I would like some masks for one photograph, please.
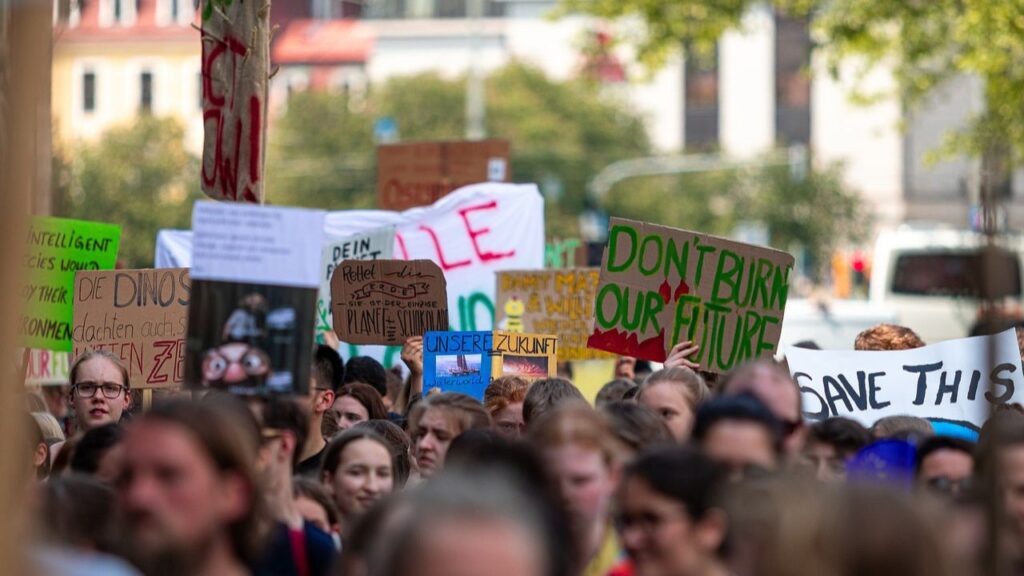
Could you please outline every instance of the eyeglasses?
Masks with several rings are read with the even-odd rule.
[[[952,479],[946,476],[940,476],[927,479],[927,485],[935,492],[943,494],[961,494],[967,492],[972,486],[971,478]]]
[[[82,382],[73,386],[72,390],[77,392],[80,397],[86,399],[94,397],[98,390],[102,389],[103,396],[108,399],[115,399],[119,397],[123,391],[127,389],[124,385],[109,383],[98,384],[91,382]]]

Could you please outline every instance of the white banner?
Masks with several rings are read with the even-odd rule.
[[[415,208],[402,212],[371,210],[328,212],[325,221],[325,240],[337,240],[386,226],[394,226],[396,231],[393,259],[429,259],[441,266],[447,280],[451,330],[489,330],[494,327],[495,271],[541,269],[544,261],[544,202],[535,184],[484,183],[464,187],[444,197],[431,206]],[[163,230],[157,235],[156,266],[190,267],[191,263],[191,232]],[[345,359],[353,355],[369,355],[380,359],[387,367],[399,362],[398,347],[350,346],[342,350]]]
[[[805,417],[815,420],[836,416],[849,417],[869,426],[882,417],[904,415],[962,423],[980,427],[988,417],[993,406],[1024,401],[1024,377],[1015,331],[1011,329],[996,335],[952,340],[921,348],[902,351],[821,351],[790,347],[784,350],[791,373],[801,389]]]

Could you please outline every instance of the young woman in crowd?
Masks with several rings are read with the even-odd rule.
[[[637,402],[661,415],[675,440],[681,444],[689,440],[697,407],[710,398],[710,391],[700,376],[690,368],[680,366],[661,370],[650,375],[640,387],[637,397]]]
[[[614,575],[659,576],[726,576],[728,572],[719,554],[726,537],[728,526],[725,513],[718,503],[718,491],[725,485],[723,472],[718,465],[705,456],[689,448],[671,447],[644,454],[626,468],[617,496],[616,525],[623,545],[629,557],[629,562],[612,571]]]
[[[621,462],[625,449],[604,418],[589,406],[571,403],[546,413],[531,426],[530,440],[541,453],[559,485],[572,522],[579,556],[578,561],[583,576],[605,576],[621,557],[621,549],[610,520],[612,498],[617,486]]]
[[[343,541],[360,517],[370,508],[394,489],[394,459],[389,443],[371,429],[359,428],[344,432],[329,444],[324,457],[321,480],[332,494],[339,513],[339,531]]]
[[[69,371],[70,390],[68,400],[75,412],[79,431],[83,432],[107,424],[119,422],[123,414],[131,405],[131,392],[128,371],[122,362],[111,353],[101,350],[94,350],[82,354],[72,364]]]
[[[335,435],[339,432],[344,432],[358,423],[369,420],[387,419],[387,412],[380,394],[373,386],[361,383],[349,383],[340,388],[331,410],[331,416],[335,418],[337,423]]]
[[[411,412],[409,418],[415,458],[422,478],[429,478],[443,467],[448,448],[455,437],[470,429],[487,428],[491,427],[491,419],[481,403],[467,395],[449,392],[427,397],[416,405]]]
[[[484,405],[492,419],[495,430],[504,435],[511,438],[519,437],[525,433],[525,423],[523,417],[523,402],[530,384],[525,380],[515,376],[504,376],[496,379],[488,385],[484,393]]]
[[[359,429],[369,429],[374,431],[382,437],[389,444],[394,460],[394,468],[393,473],[395,490],[405,487],[410,478],[418,472],[412,452],[412,443],[408,435],[397,425],[389,420],[375,419],[358,423],[354,428]]]

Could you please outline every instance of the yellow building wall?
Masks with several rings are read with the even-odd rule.
[[[111,126],[130,122],[139,114],[141,85],[140,74],[145,70],[153,73],[153,114],[160,116],[174,116],[186,126],[186,146],[192,152],[198,154],[202,151],[203,129],[199,77],[201,66],[201,50],[197,33],[195,41],[124,42],[116,41],[97,43],[62,43],[58,40],[53,54],[52,103],[53,121],[58,143],[68,144],[81,140],[94,140]],[[90,114],[83,111],[82,76],[87,69],[96,73],[96,110]]]

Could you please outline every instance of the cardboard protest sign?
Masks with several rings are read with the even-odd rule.
[[[75,276],[73,340],[73,357],[91,350],[105,350],[120,358],[128,370],[132,386],[138,388],[180,387],[184,380],[185,341],[191,285],[188,269],[130,270],[80,272]]]
[[[599,269],[595,268],[536,271],[501,271],[497,276],[496,320],[498,328],[511,332],[555,334],[559,340],[559,360],[585,360],[615,357],[611,354],[587,347],[587,341],[594,328],[594,303],[599,280]]]
[[[471,184],[492,181],[508,181],[509,142],[502,140],[481,140],[483,141],[427,142],[379,145],[377,149],[378,181],[378,204],[381,209],[400,210],[429,205],[458,188]]]
[[[345,260],[335,271],[331,280],[333,317],[335,331],[341,341],[359,344],[401,345],[411,336],[421,336],[428,331],[445,331],[448,327],[448,309],[445,277],[440,268],[429,260],[402,261],[398,260]]]
[[[30,386],[48,386],[67,385],[69,381],[69,371],[71,360],[69,352],[32,349],[29,355],[29,362],[25,372],[25,385]],[[19,363],[23,357],[23,351],[18,351]]]
[[[531,381],[555,376],[557,372],[557,356],[558,338],[552,335],[524,334],[499,331],[476,331],[472,332],[428,332],[424,337],[424,389],[440,388],[444,392],[460,392],[481,400],[487,386],[493,379],[503,376],[517,376]]]
[[[996,335],[952,340],[916,349],[897,351],[822,351],[788,347],[785,352],[790,371],[801,389],[804,413],[808,418],[817,420],[837,416],[850,417],[868,426],[884,416],[907,415],[979,426],[987,419],[992,409],[1001,405],[1024,401],[1024,375],[1014,329]]]
[[[55,218],[34,217],[28,231],[24,264],[27,269],[25,284],[22,288],[24,303],[24,314],[18,328],[21,344],[27,347],[71,352],[72,347],[71,331],[73,316],[72,302],[76,270],[108,270],[115,267],[121,231],[118,226],[103,223]]]
[[[740,243],[699,233],[622,219],[612,218],[595,306],[596,326],[588,342],[590,347],[653,361],[664,361],[669,350],[680,341],[691,340],[701,347],[691,359],[707,371],[722,373],[745,361],[773,354],[778,343],[788,290],[789,274],[795,259],[785,252]]]
[[[193,213],[194,239],[191,300],[189,312],[185,375],[187,387],[201,389],[218,389],[244,395],[275,393],[304,393],[308,392],[321,249],[323,242],[323,212],[290,208],[273,208],[198,202]]]
[[[317,301],[317,332],[333,330],[333,315],[331,311],[331,276],[344,260],[383,260],[392,258],[395,239],[395,226],[386,226],[374,230],[349,236],[338,240],[330,240],[322,249],[320,283]]]
[[[270,67],[270,0],[202,0],[202,56],[201,67],[204,140],[201,174],[201,186],[204,193],[212,198],[253,203],[262,203],[268,90]]]
[[[396,226],[394,257],[400,259],[429,259],[440,266],[447,280],[450,329],[467,331],[492,329],[495,316],[495,272],[512,269],[540,269],[544,261],[544,201],[535,185],[486,183],[458,190],[432,206],[401,212],[373,210],[357,210],[329,212],[324,223],[324,233],[327,238],[339,239],[389,226]],[[196,236],[192,231],[163,230],[157,236],[156,261],[160,266],[191,267]],[[375,357],[387,367],[400,363],[399,348],[350,344],[343,349],[345,357],[364,355]]]

